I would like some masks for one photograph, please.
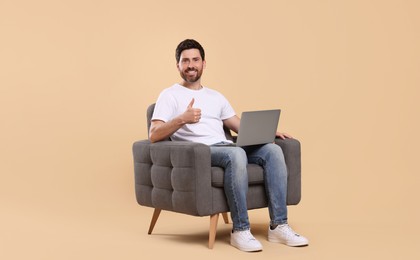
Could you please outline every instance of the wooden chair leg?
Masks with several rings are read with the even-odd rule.
[[[213,248],[215,241],[216,236],[217,224],[219,216],[219,213],[218,213],[210,216],[210,221],[209,238],[209,249],[213,249]]]
[[[152,218],[149,228],[148,234],[150,235],[152,232],[159,216],[161,211],[161,209],[157,209],[155,208]]]
[[[228,216],[227,212],[223,212],[222,214],[225,224],[228,224],[229,222]]]

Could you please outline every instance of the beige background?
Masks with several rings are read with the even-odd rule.
[[[419,259],[420,212],[418,206],[420,176],[418,167],[420,78],[420,3],[414,0],[282,1],[152,1],[132,0],[106,1],[0,0],[0,159],[0,259],[142,259],[181,256],[185,259],[226,259],[263,257],[267,259],[397,259]],[[134,141],[146,138],[145,109],[154,101],[161,90],[179,81],[174,56],[175,46],[184,38],[194,38],[201,42],[207,52],[207,66],[202,83],[224,93],[239,113],[245,110],[278,107],[283,108],[280,129],[292,134],[302,142],[303,198],[298,206],[290,207],[290,224],[310,239],[310,247],[294,248],[268,243],[265,238],[268,215],[266,209],[250,211],[253,233],[264,244],[264,251],[258,254],[245,254],[228,245],[230,225],[220,223],[214,251],[206,249],[208,218],[199,218],[173,213],[163,213],[152,236],[146,235],[152,209],[139,206],[135,201],[131,147]]]

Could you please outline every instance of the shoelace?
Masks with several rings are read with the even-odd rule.
[[[241,232],[241,236],[250,241],[252,240],[256,240],[255,237],[254,238],[250,231],[243,231],[245,232]]]
[[[282,230],[284,234],[286,234],[287,237],[292,237],[297,236],[299,237],[300,235],[293,231],[291,227],[289,225],[285,225],[281,227]]]

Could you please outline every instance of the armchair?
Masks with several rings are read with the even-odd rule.
[[[132,147],[133,151],[135,183],[135,195],[139,205],[155,208],[147,234],[151,234],[161,211],[166,210],[196,216],[210,216],[209,240],[208,247],[212,250],[215,240],[219,214],[222,213],[225,223],[228,223],[227,213],[229,209],[225,195],[223,185],[224,169],[211,166],[210,147],[204,144],[191,142],[166,140],[155,143],[145,140],[135,141]],[[288,172],[287,205],[295,205],[299,203],[301,198],[301,165],[300,142],[295,139],[276,139],[275,143],[280,145],[284,153]],[[249,179],[249,188],[247,197],[248,209],[255,209],[267,207],[267,200],[264,187],[264,177],[263,170],[259,165],[249,164],[247,168]],[[148,107],[147,114],[147,126],[149,130],[155,103]],[[225,129],[227,138],[232,140],[233,138],[229,130]]]

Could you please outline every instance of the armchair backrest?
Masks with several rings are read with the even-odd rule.
[[[155,102],[148,107],[146,116],[147,118],[147,128],[149,134],[151,122],[151,118],[152,118],[155,106]],[[233,140],[232,134],[228,128],[224,127],[225,135],[228,140]],[[168,138],[167,140],[169,140]]]
[[[152,104],[148,107],[146,115],[147,119],[147,130],[149,136],[149,134],[151,123],[151,118],[152,118],[155,106],[155,103]]]

